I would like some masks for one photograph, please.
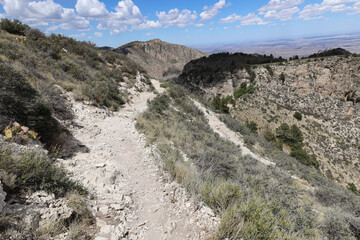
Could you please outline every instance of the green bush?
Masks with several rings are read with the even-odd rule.
[[[57,136],[61,131],[60,124],[52,116],[52,111],[50,107],[42,101],[37,91],[27,82],[25,78],[10,66],[4,64],[0,64],[0,127],[3,127],[8,124],[11,120],[15,120],[21,124],[29,127],[39,133],[43,142],[51,145]]]
[[[290,234],[293,225],[289,217],[279,204],[263,197],[253,196],[230,207],[226,210],[222,216],[218,232],[217,231],[216,239],[248,239],[246,240],[255,239],[267,239],[271,240],[282,239],[291,239],[295,237]]]
[[[249,75],[250,82],[253,82],[254,81],[256,77],[256,73],[253,71],[251,66],[247,65],[246,66],[245,68]]]
[[[246,121],[246,128],[247,126],[250,130],[252,132],[256,134],[258,130],[258,126],[256,122],[252,121],[248,121],[248,118]]]
[[[317,160],[315,155],[309,155],[305,150],[301,149],[292,149],[290,155],[292,157],[293,157],[298,160],[303,164],[307,166],[312,166],[316,168],[317,170],[319,167],[319,163]]]
[[[229,102],[229,98],[221,98],[220,96],[216,96],[212,101],[211,104],[212,108],[217,111],[221,113],[229,113],[230,110],[228,106],[227,105]]]
[[[237,99],[245,95],[246,94],[253,94],[255,92],[254,85],[249,85],[251,86],[247,87],[246,83],[242,83],[240,88],[236,89],[234,92],[234,98]]]
[[[8,193],[12,194],[29,189],[34,191],[43,190],[49,193],[53,193],[57,196],[66,196],[64,195],[75,190],[81,194],[86,194],[86,189],[81,184],[70,179],[64,169],[54,165],[46,155],[32,151],[16,153],[9,148],[5,148],[1,145],[0,152],[0,175]],[[10,183],[3,178],[7,176],[15,176],[14,182]]]
[[[347,188],[351,191],[356,194],[360,194],[360,191],[357,189],[355,184],[353,183],[348,183]]]
[[[155,98],[150,102],[149,103],[149,108],[150,110],[159,114],[163,114],[164,111],[169,108],[170,104],[170,98],[166,95],[162,94],[164,95],[160,95]]]
[[[293,116],[294,118],[300,121],[302,120],[302,114],[299,112],[295,112]]]
[[[301,131],[295,124],[291,126],[291,129],[288,124],[284,123],[282,123],[276,130],[276,136],[283,141],[283,143],[287,144],[293,148],[295,148],[297,149],[302,147],[303,145],[303,136]]]
[[[20,35],[25,36],[26,32],[31,29],[30,28],[28,25],[22,23],[18,20],[16,19],[12,21],[8,19],[4,18],[0,20],[0,29],[8,32],[12,34]]]
[[[283,85],[285,82],[285,75],[286,74],[282,73],[281,72],[280,79]]]
[[[267,130],[266,132],[265,130],[264,137],[265,139],[270,142],[276,142],[276,137],[274,133],[269,130]]]
[[[160,86],[162,88],[169,88],[169,83],[161,83]]]
[[[266,65],[265,67],[270,75],[271,76],[275,75],[274,74],[274,72],[270,65]]]

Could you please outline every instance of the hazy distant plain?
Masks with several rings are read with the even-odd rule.
[[[283,40],[256,42],[252,42],[228,44],[223,45],[219,44],[204,46],[192,46],[205,53],[209,54],[221,52],[240,52],[249,53],[268,54],[272,54],[275,56],[281,56],[287,58],[296,55],[301,57],[310,55],[319,51],[331,48],[336,48],[340,47],[354,53],[360,53],[360,34],[353,34],[349,35],[344,35],[330,36],[306,38],[301,39]]]

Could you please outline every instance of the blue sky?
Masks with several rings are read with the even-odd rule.
[[[143,41],[155,38],[159,38],[165,41],[187,45],[207,45],[283,39],[293,39],[305,37],[355,33],[360,33],[360,0],[235,0],[231,1],[225,0],[184,0],[180,1],[170,0],[126,0],[120,1],[108,0],[0,0],[0,17],[19,19],[33,27],[38,28],[47,33],[61,33],[79,40],[91,41],[100,46],[109,46],[116,47],[129,42],[138,40]]]

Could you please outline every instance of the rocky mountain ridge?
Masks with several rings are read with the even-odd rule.
[[[205,54],[199,51],[180,45],[164,42],[159,39],[155,39],[145,42],[132,42],[115,49],[114,51],[118,53],[126,56],[144,68],[152,78],[161,79],[167,79],[171,78],[176,77],[180,74],[185,64],[192,60],[205,56]]]
[[[191,73],[194,62],[187,64],[181,76],[179,82],[206,98],[209,103],[215,96],[233,96],[235,90],[245,86],[253,86],[254,94],[248,94],[236,100],[230,111],[233,116],[244,122],[248,120],[253,121],[258,125],[261,136],[268,130],[273,132],[282,123],[297,124],[303,132],[307,151],[315,154],[321,163],[320,169],[328,177],[345,185],[353,183],[360,187],[360,169],[360,119],[359,115],[360,101],[360,59],[356,56],[338,56],[332,57],[307,59],[262,65],[254,65],[250,67],[236,69],[232,71],[226,70],[215,76],[205,75],[198,77]],[[301,112],[303,120],[296,120],[293,116],[295,112]]]

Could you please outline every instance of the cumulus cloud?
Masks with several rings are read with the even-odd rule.
[[[254,13],[250,13],[246,16],[241,18],[241,24],[242,26],[255,25],[265,25],[269,23],[267,22],[266,22]]]
[[[204,10],[200,15],[201,21],[208,21],[212,19],[217,15],[218,15],[220,11],[219,10],[229,5],[226,4],[226,0],[219,0],[215,5],[211,6],[210,7],[206,6],[202,9]]]
[[[357,9],[358,4],[359,5],[360,1],[358,0],[322,0],[324,1],[320,4],[310,4],[306,6],[305,7],[299,14],[299,17],[306,20],[310,20],[315,19],[320,17],[318,16],[328,12],[337,12],[352,11],[352,13],[356,13]],[[353,4],[351,6],[351,3],[355,3]]]
[[[280,11],[268,11],[264,16],[265,18],[272,19],[278,19],[282,21],[290,20],[294,17],[292,16],[301,10],[297,7],[293,7],[293,8],[284,9]]]
[[[269,11],[277,11],[281,10],[288,9],[301,4],[305,2],[305,0],[270,0],[268,4],[264,6],[257,10],[261,13],[259,14],[263,15]]]
[[[163,11],[159,12],[156,13],[157,16],[161,25],[165,27],[173,26],[184,27],[191,25],[193,25],[195,20],[197,19],[197,15],[195,11],[193,13],[189,10],[185,9],[180,12],[178,9],[172,9],[167,12],[167,13]]]
[[[138,25],[134,26],[133,27],[134,30],[147,30],[154,29],[162,27],[162,24],[158,21],[154,21],[144,20],[146,21]]]
[[[258,10],[260,15],[264,15],[265,18],[272,19],[278,19],[282,21],[290,20],[294,17],[292,16],[301,10],[296,6],[301,4],[305,2],[305,0],[270,0],[267,5],[264,6],[259,9]]]
[[[232,14],[228,16],[228,17],[220,19],[219,23],[231,23],[241,20],[241,16],[236,14]]]
[[[101,30],[112,30],[111,34],[116,34],[129,30],[128,26],[137,25],[141,24],[145,21],[141,13],[139,8],[130,0],[126,0],[122,1],[119,1],[117,6],[115,8],[115,12],[111,12],[108,17],[103,19],[98,25],[97,28]]]
[[[75,6],[77,12],[79,16],[84,17],[96,18],[100,17],[104,17],[108,15],[109,14],[104,3],[97,0],[78,0]]]
[[[74,9],[64,8],[58,3],[53,2],[53,0],[36,1],[26,0],[2,0],[0,3],[3,7],[5,11],[7,16],[14,18],[20,19],[24,22],[32,26],[46,26],[50,23],[59,23],[61,24],[58,28],[66,27],[66,30],[70,29],[79,30],[88,30],[90,27],[90,22],[83,18],[76,15]],[[72,25],[73,27],[69,26]]]

